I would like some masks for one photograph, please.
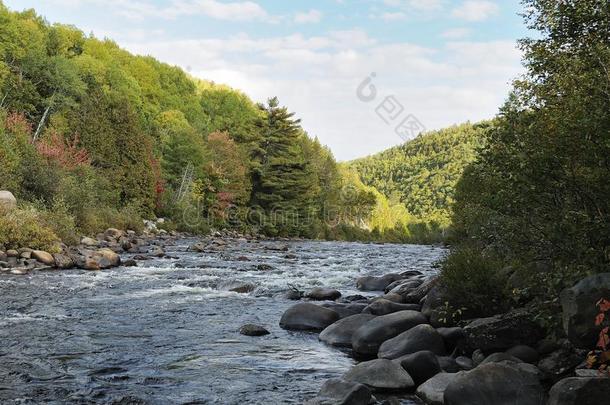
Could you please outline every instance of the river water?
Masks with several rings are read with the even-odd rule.
[[[278,322],[283,311],[295,303],[282,296],[291,284],[305,290],[317,285],[338,288],[344,295],[357,294],[355,280],[358,275],[418,270],[433,273],[433,264],[445,253],[442,248],[430,246],[325,242],[294,242],[230,240],[227,246],[205,253],[185,252],[195,240],[183,239],[165,249],[174,258],[139,262],[139,267],[93,272],[77,270],[39,272],[24,276],[0,275],[0,404],[46,403],[51,404],[77,403],[90,404],[299,404],[315,395],[325,379],[342,375],[354,362],[347,354],[318,342],[316,334],[290,332],[279,329]],[[265,326],[272,334],[262,337],[246,337],[238,333],[239,327],[248,322]],[[232,281],[251,282],[257,286],[253,293],[241,294],[227,291]]]

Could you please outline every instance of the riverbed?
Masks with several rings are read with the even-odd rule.
[[[94,272],[80,270],[35,272],[24,276],[0,275],[0,403],[165,404],[301,404],[316,394],[324,380],[344,373],[354,362],[348,354],[319,342],[316,334],[289,332],[279,328],[278,322],[283,311],[295,303],[283,296],[292,286],[305,291],[318,285],[339,289],[344,295],[363,294],[355,289],[355,279],[360,275],[419,270],[425,273],[437,271],[433,265],[445,252],[443,248],[431,246],[301,241],[263,241],[229,240],[212,251],[197,253],[187,251],[194,239],[181,239],[165,249],[171,257],[139,262],[139,266]],[[246,337],[237,333],[241,325],[253,323],[266,327],[271,333],[262,337]],[[247,282],[256,285],[254,291],[244,294],[229,291],[234,282]]]

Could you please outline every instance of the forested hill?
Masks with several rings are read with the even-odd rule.
[[[490,121],[474,124],[463,124],[423,134],[411,141],[371,156],[351,161],[350,165],[357,170],[363,183],[376,188],[392,200],[400,201],[411,214],[427,222],[435,221],[445,226],[450,222],[450,208],[453,201],[455,187],[466,166],[474,160],[477,148],[481,146],[485,131],[492,125]]]
[[[0,213],[0,248],[24,247],[50,249],[59,239],[69,244],[82,235],[92,235],[108,227],[139,230],[143,219],[165,218],[165,228],[200,233],[223,227],[275,236],[300,236],[314,238],[426,241],[429,229],[402,206],[391,201],[373,187],[363,184],[353,169],[337,163],[330,150],[304,131],[296,114],[271,95],[266,104],[256,103],[235,89],[193,78],[180,69],[149,57],[130,54],[112,40],[95,38],[70,25],[50,24],[33,10],[14,13],[0,2],[0,189],[12,193],[20,204],[16,211]]]

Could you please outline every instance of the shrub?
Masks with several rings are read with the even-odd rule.
[[[452,308],[463,309],[464,316],[489,316],[500,312],[508,307],[508,298],[505,290],[506,280],[499,273],[500,263],[485,257],[476,249],[468,247],[463,247],[452,252],[441,264],[441,283],[445,290],[448,303]]]
[[[58,244],[59,238],[46,223],[38,211],[33,206],[21,209],[6,210],[0,210],[0,244],[7,249],[16,249],[26,247],[48,251],[54,253],[59,251]]]

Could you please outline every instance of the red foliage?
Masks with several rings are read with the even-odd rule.
[[[77,167],[90,165],[91,161],[88,153],[85,149],[78,147],[79,139],[77,134],[71,142],[67,140],[56,131],[51,131],[50,136],[39,142],[35,145],[39,154],[49,160],[57,162],[62,167],[69,170],[77,169]]]
[[[595,319],[595,326],[601,326],[602,328],[599,334],[599,338],[596,346],[598,350],[590,351],[586,360],[588,368],[597,368],[601,374],[610,374],[610,338],[609,336],[610,326],[608,326],[608,319],[607,314],[610,309],[610,301],[601,298],[596,304],[600,311]]]
[[[7,115],[4,123],[5,127],[9,132],[27,134],[25,135],[31,136],[33,132],[32,124],[28,122],[28,121],[23,113],[12,112]]]

